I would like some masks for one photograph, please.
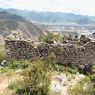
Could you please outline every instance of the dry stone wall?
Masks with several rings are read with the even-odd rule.
[[[69,65],[73,64],[77,66],[84,66],[82,65],[89,67],[87,66],[91,66],[95,61],[95,42],[89,42],[84,45],[79,47],[78,47],[74,45],[70,44],[62,45],[60,45],[56,47],[57,49],[56,53],[54,54],[56,54],[57,62],[58,63],[66,65]]]
[[[7,60],[18,59],[16,60],[23,59],[32,59],[36,54],[35,55],[35,50],[34,46],[29,43],[25,41],[21,41],[15,40],[17,41],[13,40],[12,41],[6,40],[5,43],[6,54],[6,58]]]
[[[6,57],[7,60],[11,60],[15,59],[19,60],[24,59],[30,59],[30,60],[34,58],[39,56],[40,57],[45,57],[49,55],[51,53],[53,46],[48,44],[42,43],[37,45],[39,46],[36,47],[32,44],[26,41],[18,40],[6,40],[5,43]]]
[[[33,48],[35,47],[28,42],[26,41],[10,41],[6,40],[5,42],[6,52],[6,56],[7,60],[16,59],[32,59],[37,56],[42,57],[44,57],[48,55],[52,52],[54,52],[56,56],[57,63],[63,64],[66,65],[70,64],[81,65],[87,65],[92,64],[95,60],[95,42],[89,42],[84,45],[79,47],[79,46],[77,47],[76,45],[72,44],[56,44],[58,45],[50,44],[51,45],[47,44],[39,44],[37,48]]]

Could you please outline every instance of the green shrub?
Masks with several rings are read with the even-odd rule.
[[[46,42],[47,43],[56,41],[60,40],[60,36],[57,34],[56,34],[49,32],[48,34],[44,36],[40,36],[39,39],[39,41]]]
[[[20,88],[22,89],[18,89],[16,93],[18,93],[18,95],[29,95],[28,90],[24,88]],[[31,95],[31,94],[30,93],[30,95]]]
[[[54,53],[55,52],[51,52],[51,54],[46,57],[47,58],[43,60],[45,64],[46,65],[51,69],[56,69],[56,57]]]
[[[18,69],[23,69],[28,68],[29,65],[31,65],[31,61],[26,60],[16,61],[18,60],[14,60],[12,61],[5,66],[0,68],[0,73],[8,73],[16,71]]]
[[[92,82],[90,77],[88,76],[86,76],[86,77],[78,82],[75,86],[71,88],[70,86],[69,90],[69,94],[72,95],[94,95],[95,93],[95,87],[93,82]]]
[[[27,91],[24,87],[22,83],[23,82],[17,81],[19,82],[14,82],[9,85],[8,87],[9,89],[17,91],[18,94],[23,95],[29,95],[27,92]]]
[[[5,72],[9,73],[13,71],[13,69],[10,69],[10,68],[6,66],[7,67],[4,67],[0,68],[0,73],[2,74],[3,73],[7,73]]]
[[[18,60],[15,60],[11,61],[11,63],[9,63],[8,67],[11,69],[24,69],[28,67],[31,62],[26,60],[16,61]]]
[[[92,72],[95,76],[95,64],[94,64],[91,69]]]
[[[71,67],[65,67],[67,68],[67,72],[71,73],[72,74],[76,74],[78,71],[77,67],[75,67],[74,65]]]
[[[48,95],[50,83],[50,76],[51,78],[49,71],[48,72],[48,67],[43,63],[44,62],[38,59],[34,60],[31,64],[31,65],[28,69],[24,70],[23,74],[22,74],[24,77],[24,87],[27,93],[31,93],[31,95]],[[17,94],[19,90],[20,95],[21,95],[22,91],[20,88],[17,92]],[[21,90],[21,94],[20,92]]]
[[[17,90],[23,87],[18,83],[16,81],[15,83],[11,83],[8,87],[8,88],[13,90],[13,89]]]
[[[5,58],[5,50],[4,46],[0,46],[0,60],[4,60]]]

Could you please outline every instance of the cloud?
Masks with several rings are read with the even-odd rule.
[[[33,10],[40,11],[53,11],[57,12],[55,11],[62,12],[69,12],[82,14],[87,15],[85,14],[90,15],[95,15],[95,0],[0,0],[0,7],[14,8],[21,9]]]
[[[5,1],[0,0],[0,7],[5,8],[9,7],[10,5]]]

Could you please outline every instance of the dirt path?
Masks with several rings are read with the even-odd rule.
[[[14,74],[9,76],[5,74],[0,75],[0,95],[2,95],[5,91],[6,90],[10,83],[15,82],[21,78],[19,74],[20,73],[15,73],[18,72],[18,71],[17,70]]]

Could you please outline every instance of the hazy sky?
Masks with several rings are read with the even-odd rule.
[[[3,8],[10,8],[25,9],[29,10],[44,11],[52,11],[57,12],[55,11],[60,12],[66,12],[75,13],[87,15],[94,15],[95,17],[95,0],[0,0],[0,7]]]

